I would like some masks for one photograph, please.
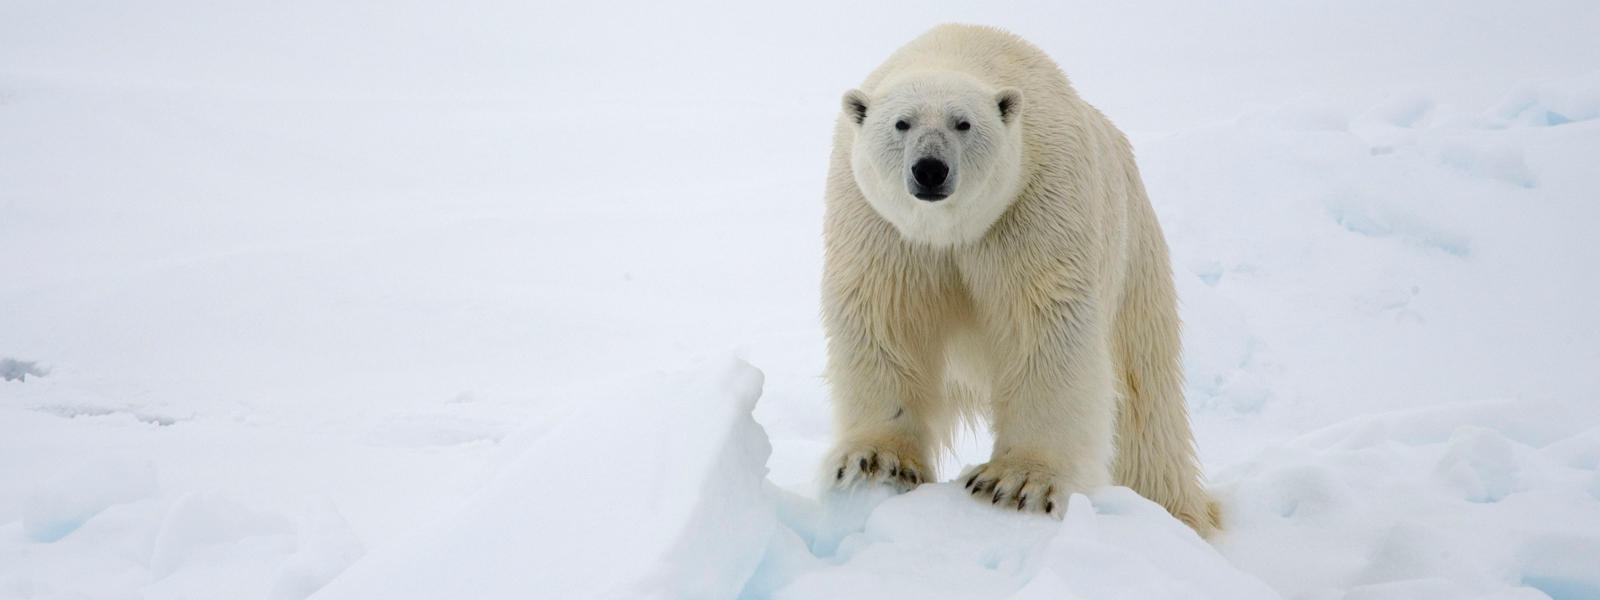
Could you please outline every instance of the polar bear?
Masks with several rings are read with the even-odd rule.
[[[846,95],[835,131],[826,195],[823,315],[828,341],[827,375],[833,398],[837,442],[823,474],[837,488],[878,483],[905,491],[934,476],[936,463],[962,418],[987,418],[995,440],[990,460],[959,479],[980,500],[1016,510],[1061,515],[1067,495],[1115,483],[1132,487],[1205,536],[1218,529],[1219,512],[1202,485],[1182,392],[1179,322],[1167,248],[1126,139],[1104,116],[1077,96],[1058,67],[1040,50],[1015,35],[987,27],[944,25],[908,43]]]

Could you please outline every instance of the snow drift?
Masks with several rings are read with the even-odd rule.
[[[611,393],[578,400],[574,411],[545,428],[515,462],[463,508],[409,540],[365,558],[314,597],[319,599],[397,597],[464,598],[525,597],[732,598],[754,571],[778,524],[764,484],[768,439],[749,414],[760,393],[762,373],[739,361],[685,375],[647,379]]]

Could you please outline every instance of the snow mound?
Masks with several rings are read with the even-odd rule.
[[[780,489],[765,479],[770,446],[763,428],[750,417],[764,381],[761,372],[741,361],[732,360],[684,375],[651,377],[583,400],[575,411],[539,434],[497,480],[459,510],[404,543],[372,553],[314,596],[318,599],[390,597],[578,597],[639,598],[995,597],[1003,595],[1176,598],[1272,598],[1265,584],[1229,566],[1219,553],[1160,507],[1121,487],[1072,498],[1064,521],[1019,515],[974,502],[953,483],[927,485],[899,497],[877,488],[815,500]]]
[[[539,435],[498,478],[454,515],[446,517],[407,542],[373,552],[313,597],[320,599],[394,597],[443,598],[526,597],[734,597],[757,567],[779,523],[765,484],[765,462],[771,451],[765,433],[749,415],[761,390],[762,373],[741,361],[732,361],[687,375],[652,377],[582,400],[574,411]]]
[[[151,462],[108,458],[85,462],[65,470],[38,485],[25,501],[22,522],[24,533],[31,541],[48,543],[60,540],[109,507],[138,500],[152,495],[157,488],[156,468]]]
[[[1526,84],[1516,90],[1494,111],[1494,115],[1512,124],[1528,126],[1553,126],[1594,119],[1600,116],[1600,71],[1594,71],[1585,76]]]

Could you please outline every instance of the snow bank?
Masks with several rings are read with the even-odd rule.
[[[543,431],[497,479],[455,514],[447,516],[407,542],[374,552],[313,597],[320,599],[394,597],[441,598],[542,597],[733,598],[756,568],[778,525],[765,485],[765,461],[771,450],[764,432],[750,416],[762,385],[762,373],[742,362],[731,361],[687,375],[650,377],[580,401],[574,411]]]
[[[152,463],[114,458],[82,462],[63,471],[37,485],[24,504],[22,518],[23,531],[31,541],[47,543],[55,542],[76,530],[96,515],[111,506],[131,502],[151,496],[157,488],[156,469]]]

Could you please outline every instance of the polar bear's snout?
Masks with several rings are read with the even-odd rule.
[[[912,143],[908,145],[907,161],[909,165],[906,184],[910,193],[918,199],[933,202],[945,199],[953,193],[957,178],[950,160],[953,143],[945,131],[935,125],[912,130]]]
[[[950,170],[949,165],[942,160],[934,157],[924,157],[917,160],[910,169],[911,173],[910,190],[913,195],[919,199],[927,201],[938,201],[947,198],[950,194],[950,186],[946,185],[949,181]]]

